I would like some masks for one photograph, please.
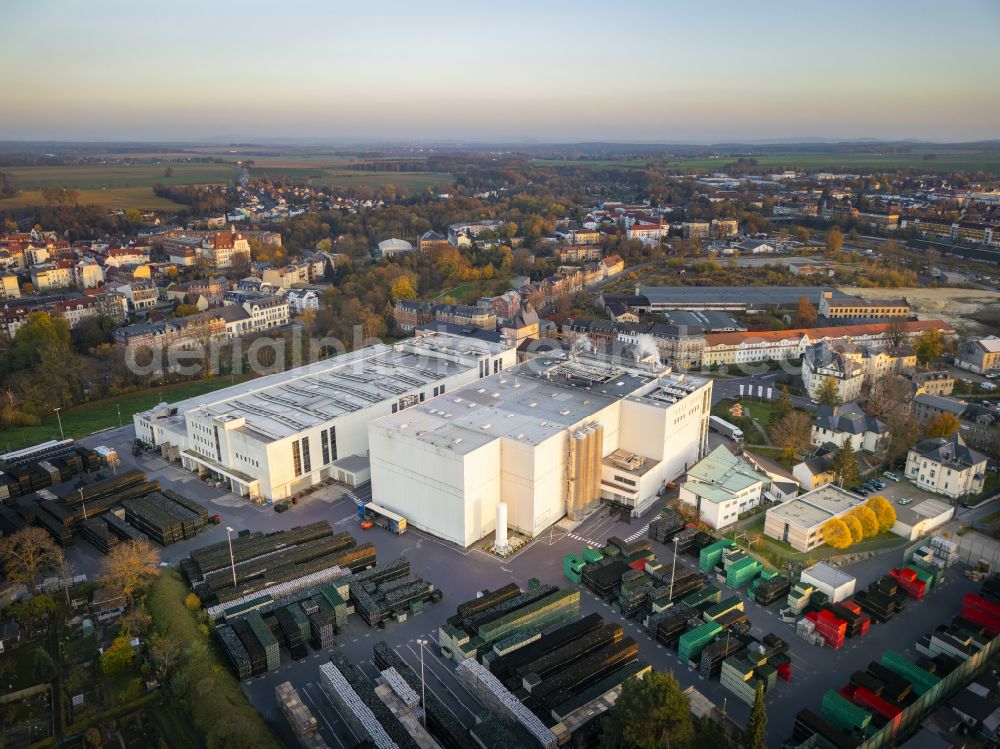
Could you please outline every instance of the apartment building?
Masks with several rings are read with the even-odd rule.
[[[816,448],[828,443],[832,443],[840,447],[849,441],[854,451],[880,452],[887,444],[889,436],[888,427],[877,418],[867,415],[856,402],[849,402],[834,406],[819,405],[816,410],[817,418],[812,422],[810,442]]]
[[[983,338],[968,340],[961,343],[958,348],[955,360],[955,366],[979,374],[983,374],[1000,370],[1000,336],[992,335]]]
[[[827,342],[822,342],[806,349],[803,355],[801,375],[805,391],[813,401],[818,400],[820,392],[825,383],[832,380],[836,386],[838,398],[842,403],[853,401],[860,397],[865,375],[864,365],[854,356],[839,350]]]
[[[878,300],[854,298],[846,299],[834,299],[832,292],[824,292],[818,311],[820,316],[832,319],[865,319],[908,318],[911,314],[911,308],[909,302],[905,299],[891,300]]]

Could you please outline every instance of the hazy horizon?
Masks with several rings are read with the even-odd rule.
[[[877,140],[974,141],[1000,138],[1000,3],[989,0],[958,0],[944,12],[931,1],[863,3],[857,0],[819,6],[784,1],[753,8],[734,0],[721,0],[705,7],[671,2],[636,2],[617,8],[594,2],[507,3],[493,10],[444,0],[416,6],[390,1],[373,8],[297,0],[278,5],[251,0],[238,5],[159,0],[136,6],[123,0],[54,0],[0,7],[0,21],[11,31],[0,51],[0,63],[9,74],[0,114],[0,140],[87,142],[339,142],[567,144],[579,143],[694,144]]]

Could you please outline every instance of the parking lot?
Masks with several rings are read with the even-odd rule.
[[[358,527],[355,502],[336,487],[324,487],[281,515],[269,507],[258,507],[197,480],[196,476],[151,454],[131,456],[131,429],[125,428],[87,439],[86,444],[109,444],[120,450],[123,467],[136,465],[161,482],[206,504],[212,513],[222,514],[222,526],[212,526],[196,539],[165,548],[161,557],[174,563],[194,548],[226,538],[225,525],[266,531],[289,528],[322,519],[362,540],[376,543],[380,561],[406,556],[413,570],[442,590],[444,599],[405,622],[388,622],[383,630],[371,630],[355,615],[336,639],[336,647],[373,679],[377,675],[372,649],[377,641],[384,640],[419,674],[421,653],[416,639],[428,640],[424,660],[427,687],[467,726],[483,708],[453,676],[453,662],[440,656],[436,632],[461,602],[475,597],[478,591],[495,588],[512,581],[524,586],[532,578],[562,586],[573,585],[562,576],[562,557],[587,545],[602,546],[610,535],[630,540],[645,537],[649,522],[660,509],[655,506],[640,519],[625,519],[602,508],[579,525],[559,524],[504,561],[475,548],[462,550],[413,528],[399,537],[378,528],[364,531]],[[778,746],[790,735],[795,712],[804,707],[818,709],[824,691],[843,687],[852,671],[863,668],[889,648],[913,655],[912,645],[919,636],[956,615],[963,595],[978,588],[955,568],[946,571],[944,584],[921,603],[908,603],[903,614],[886,624],[875,625],[866,637],[849,641],[839,652],[811,646],[795,637],[793,628],[778,619],[779,603],[765,609],[746,599],[746,610],[756,638],[772,632],[789,642],[792,658],[792,683],[779,682],[769,695],[769,746]],[[244,683],[245,693],[273,727],[291,743],[289,729],[274,700],[274,685],[290,680],[315,713],[330,747],[352,746],[357,740],[320,688],[318,667],[330,654],[312,651],[305,660],[294,662],[284,650],[281,669]],[[676,653],[654,642],[636,622],[622,620],[609,606],[581,586],[581,613],[599,612],[607,621],[621,621],[626,634],[638,641],[640,657],[660,670],[673,672],[682,685],[698,688],[740,724],[748,718],[750,708],[722,688],[717,680],[709,681],[677,660]],[[902,561],[897,550],[846,568],[857,578],[859,590]],[[907,483],[887,482],[885,496],[917,499],[928,496]],[[101,557],[87,542],[79,542],[72,552],[95,569]],[[678,556],[678,567],[698,568],[696,556]],[[659,559],[670,560],[672,552],[661,544],[652,544]],[[723,585],[725,596],[734,593]]]
[[[925,499],[936,499],[940,501],[948,501],[947,498],[924,491],[907,480],[894,481],[886,477],[881,473],[872,476],[886,483],[885,489],[878,489],[870,492],[867,496],[882,496],[892,501],[893,505],[898,505],[900,499],[908,499],[912,501],[903,504],[912,505]],[[901,469],[893,474],[902,480],[903,470]]]

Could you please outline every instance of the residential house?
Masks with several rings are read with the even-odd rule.
[[[810,398],[814,401],[818,399],[820,390],[829,379],[836,384],[838,400],[845,403],[856,400],[861,394],[865,371],[863,365],[853,356],[825,342],[807,348],[803,355],[801,375],[804,387]]]
[[[956,499],[966,495],[979,493],[983,490],[987,460],[986,456],[968,447],[960,435],[956,433],[949,438],[934,438],[920,441],[908,452],[905,473],[905,477],[921,489],[940,494]]]
[[[685,238],[709,238],[711,233],[711,226],[709,222],[699,221],[687,221],[681,223],[682,233]]]
[[[837,449],[836,444],[830,443],[821,447],[808,459],[798,463],[793,468],[792,473],[801,488],[806,491],[811,491],[834,482],[836,477],[832,468],[833,456]]]
[[[88,289],[97,288],[105,282],[105,276],[104,269],[96,262],[90,259],[86,259],[78,262],[72,267],[73,282],[76,287],[83,289]]]
[[[553,256],[561,263],[574,263],[595,262],[601,260],[603,252],[601,246],[591,245],[576,245],[574,246],[560,246],[553,249]]]
[[[59,261],[34,264],[31,267],[31,281],[36,292],[43,292],[71,288],[73,284],[73,264],[69,261]]]
[[[21,297],[20,289],[17,277],[13,274],[8,273],[0,274],[0,299],[17,299]]]
[[[602,259],[600,262],[603,270],[603,278],[610,278],[623,272],[625,267],[623,259],[619,255],[615,254]]]
[[[873,453],[880,452],[887,442],[889,437],[888,427],[882,422],[866,414],[856,402],[849,402],[841,405],[819,405],[816,410],[817,417],[811,424],[811,445],[819,447],[827,443],[833,443],[839,447],[850,441],[854,451],[864,450]]]
[[[394,307],[394,317],[397,325],[401,330],[410,332],[434,320],[434,314],[429,304],[414,300],[396,300]]]
[[[134,280],[129,283],[116,286],[116,290],[125,296],[129,307],[133,312],[150,309],[156,306],[158,298],[158,290],[150,281],[138,280]]]
[[[916,372],[911,375],[910,378],[915,390],[914,396],[924,393],[941,396],[950,396],[954,389],[955,379],[949,370],[940,370],[938,371]]]
[[[693,507],[701,521],[714,529],[724,528],[736,522],[741,514],[758,506],[764,497],[765,486],[769,487],[770,481],[768,477],[758,472],[749,461],[732,453],[724,446],[720,445],[689,469],[684,482],[679,486],[679,500]]]
[[[928,393],[918,393],[913,399],[911,406],[911,414],[922,427],[945,413],[953,415],[956,419],[961,418],[969,404],[962,400],[946,396],[935,395]]]
[[[318,310],[320,305],[320,298],[316,289],[304,288],[302,289],[290,289],[285,296],[289,309],[292,314],[301,314],[307,310]]]
[[[739,232],[739,221],[735,218],[719,218],[711,220],[711,232],[714,237],[723,239],[736,236]]]

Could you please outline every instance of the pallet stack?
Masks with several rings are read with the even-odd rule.
[[[846,635],[847,623],[833,614],[830,610],[823,610],[807,612],[806,619],[813,622],[815,626],[815,632],[823,638],[825,644],[834,649],[838,649],[843,646]]]
[[[216,628],[215,633],[230,664],[233,668],[239,680],[244,681],[252,677],[253,671],[249,653],[232,626],[224,625]]]
[[[678,657],[682,662],[687,663],[699,657],[703,649],[714,640],[722,631],[722,627],[714,622],[707,622],[696,627],[681,635],[678,642]]]
[[[276,638],[259,613],[253,612],[246,616],[246,620],[258,642],[264,650],[267,671],[276,671],[280,666],[280,659],[278,643]]]
[[[874,622],[881,623],[886,622],[902,610],[902,599],[906,594],[900,592],[896,579],[886,574],[878,580],[870,584],[867,591],[860,591],[855,594],[854,599],[864,612],[870,616]]]
[[[791,588],[791,584],[789,578],[783,575],[775,575],[767,578],[760,577],[752,582],[748,595],[753,600],[762,606],[768,606],[782,598],[786,598]]]
[[[249,658],[251,674],[257,676],[267,672],[267,655],[264,648],[245,619],[238,619],[232,623],[233,630],[246,650]]]
[[[677,514],[670,510],[664,509],[660,515],[650,523],[648,531],[648,538],[664,545],[671,544],[674,537],[684,529],[685,523]]]
[[[701,549],[699,555],[699,568],[704,572],[709,573],[713,571],[717,565],[721,564],[724,550],[735,547],[732,541],[726,540],[719,540]]]
[[[821,716],[831,724],[848,733],[857,732],[863,735],[868,732],[872,717],[870,712],[852,703],[836,692],[829,690],[823,696],[821,711]]]
[[[923,600],[925,596],[927,588],[926,582],[920,579],[915,570],[907,567],[902,569],[894,568],[890,569],[889,575],[895,579],[900,587],[915,601]]]

